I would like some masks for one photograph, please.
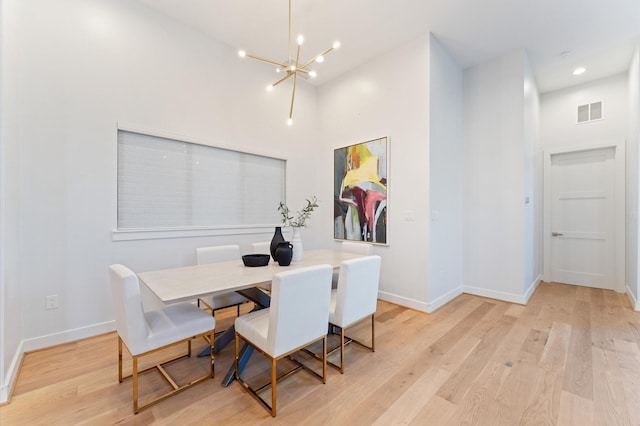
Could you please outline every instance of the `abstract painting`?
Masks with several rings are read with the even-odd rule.
[[[342,240],[359,241],[382,244],[387,244],[387,211],[388,205],[387,190],[388,186],[387,153],[387,137],[377,139],[352,145],[334,150],[334,238]]]

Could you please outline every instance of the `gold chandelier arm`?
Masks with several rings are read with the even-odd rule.
[[[252,55],[248,54],[244,55],[249,58],[250,58],[264,62],[283,68],[283,69],[288,67],[287,65],[277,62],[266,59]]]
[[[316,55],[301,67],[302,68],[304,69],[305,68],[315,61],[319,56],[323,56],[335,49],[332,46],[324,51]]]
[[[294,75],[294,73],[288,70],[286,75],[281,78],[274,83],[273,82],[272,87],[274,87],[276,86],[287,79],[293,75]]]
[[[289,0],[289,13],[288,32],[288,59],[289,65],[291,62],[291,21],[292,17],[291,10],[291,0]]]
[[[296,57],[295,67],[296,67],[292,74],[294,75],[292,94],[291,101],[289,119],[292,119],[293,110],[295,94],[297,78],[298,65],[300,52],[300,45],[298,45]]]

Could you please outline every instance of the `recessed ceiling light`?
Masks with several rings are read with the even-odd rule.
[[[578,75],[582,74],[587,70],[583,67],[578,67],[580,68],[576,68],[573,72],[573,75]]]

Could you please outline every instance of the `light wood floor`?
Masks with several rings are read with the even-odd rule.
[[[216,377],[134,416],[131,412],[131,382],[117,383],[116,335],[112,333],[26,355],[11,403],[0,408],[0,425],[105,424],[226,424],[384,425],[401,424],[432,425],[448,424],[499,425],[640,425],[640,313],[632,311],[626,295],[607,291],[542,282],[526,307],[464,294],[431,315],[379,301],[376,325],[377,349],[374,354],[352,344],[348,349],[345,375],[331,369],[325,386],[302,371],[287,379],[278,386],[278,416],[274,419],[235,383],[226,389],[219,384],[233,358],[232,344],[217,356]],[[206,366],[206,358],[194,361],[192,357],[176,367],[177,374],[197,373]],[[258,354],[253,356],[246,375],[260,381],[267,365]],[[154,375],[143,376],[142,394],[156,390],[160,383]],[[365,340],[367,327],[356,327],[351,334]]]

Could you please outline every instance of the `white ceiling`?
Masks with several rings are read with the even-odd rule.
[[[640,0],[292,0],[292,37],[304,33],[305,41],[301,51],[301,60],[306,61],[339,40],[342,47],[328,55],[326,62],[317,65],[318,77],[315,84],[321,84],[429,30],[440,40],[458,63],[465,68],[496,58],[514,49],[526,48],[541,92],[553,90],[626,71],[630,63],[635,41],[640,37]],[[288,56],[288,0],[137,0],[146,5],[234,47],[245,49],[248,53],[278,61],[285,61]],[[588,68],[582,76],[574,77],[571,72],[577,65]],[[269,65],[254,62],[251,66],[265,67],[265,73],[271,72]],[[560,56],[565,51],[571,52],[567,57]]]

